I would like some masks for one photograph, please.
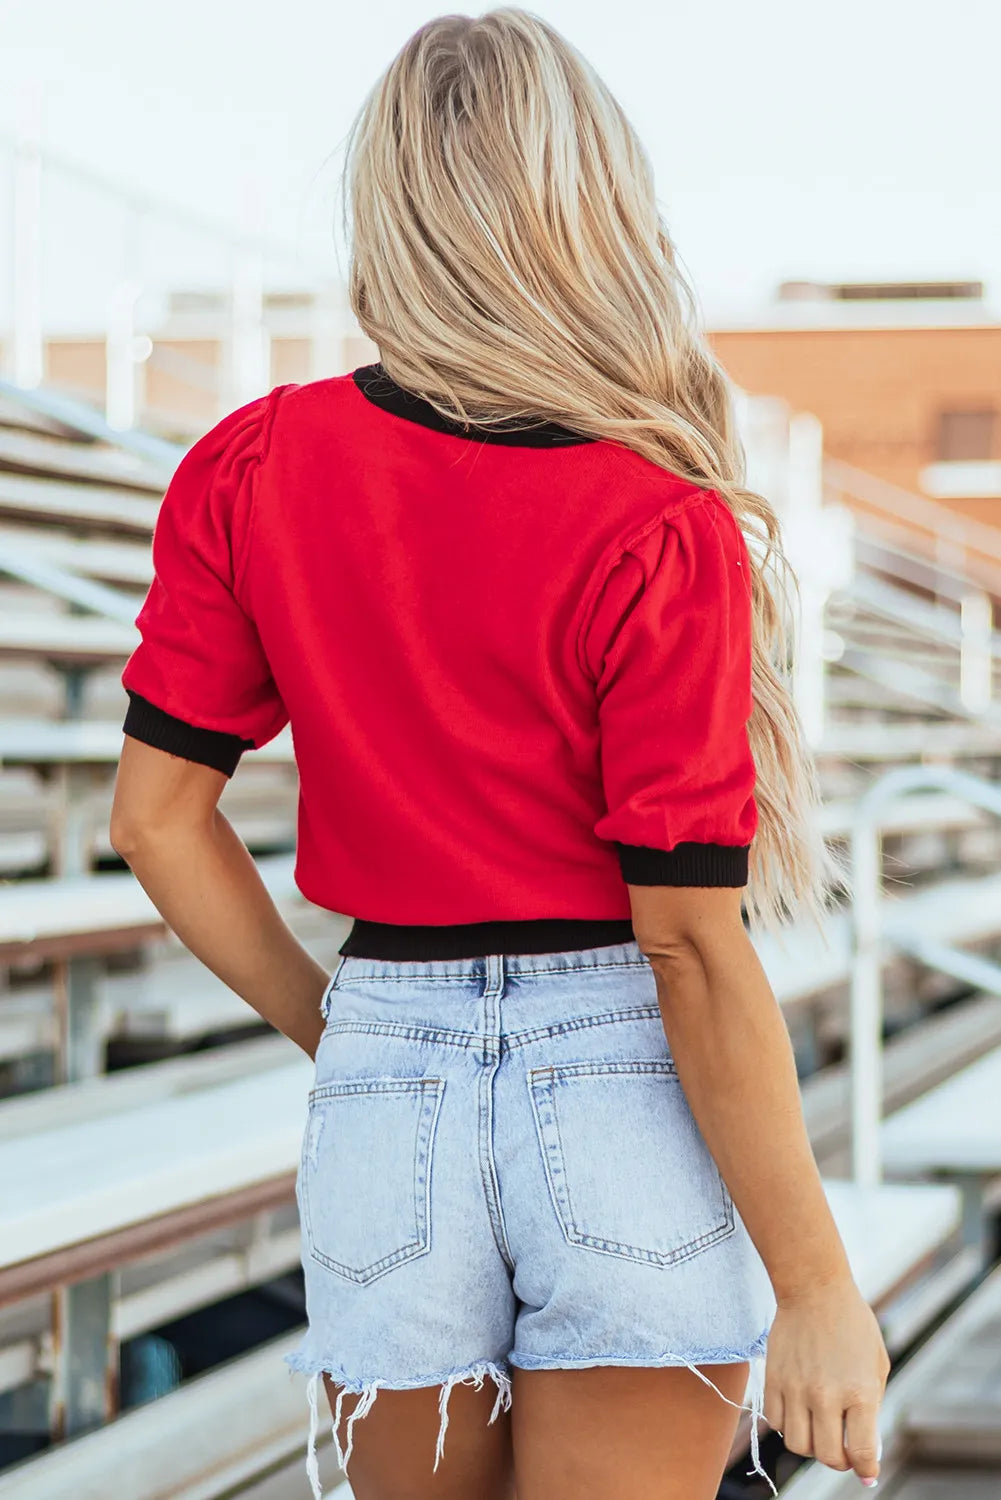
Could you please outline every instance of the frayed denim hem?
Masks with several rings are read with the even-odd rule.
[[[508,1364],[527,1370],[536,1369],[580,1368],[606,1365],[648,1367],[699,1364],[723,1364],[755,1359],[766,1351],[769,1330],[767,1329],[748,1345],[734,1348],[721,1348],[717,1345],[704,1348],[689,1348],[684,1355],[668,1351],[661,1354],[640,1356],[603,1354],[584,1358],[557,1355],[551,1356],[523,1355],[514,1350],[508,1357]]]
[[[306,1373],[310,1420],[307,1454],[307,1472],[315,1500],[323,1500],[319,1478],[316,1444],[319,1425],[318,1396],[321,1377],[326,1373],[340,1388],[335,1407],[332,1433],[338,1460],[345,1475],[352,1450],[354,1421],[370,1412],[379,1389],[415,1389],[440,1385],[439,1407],[440,1421],[433,1472],[443,1456],[445,1430],[448,1424],[447,1401],[456,1383],[473,1384],[478,1391],[489,1375],[499,1389],[489,1420],[491,1424],[502,1410],[511,1409],[510,1366],[530,1370],[607,1366],[658,1367],[687,1367],[735,1409],[750,1411],[750,1451],[752,1467],[747,1473],[762,1476],[775,1497],[779,1492],[760,1462],[759,1428],[763,1420],[765,1361],[768,1329],[743,1350],[712,1349],[689,1351],[689,1357],[668,1352],[655,1357],[605,1356],[583,1359],[512,1355],[502,1363],[483,1361],[461,1369],[407,1381],[349,1379],[343,1369],[331,1363],[318,1366],[297,1353],[284,1356],[291,1372]],[[731,1401],[697,1365],[734,1363],[750,1361],[750,1404]],[[340,1447],[339,1432],[343,1397],[350,1392],[361,1398],[347,1419],[345,1450]]]
[[[447,1403],[452,1389],[457,1383],[472,1384],[479,1391],[488,1376],[496,1383],[498,1391],[488,1423],[493,1423],[502,1410],[511,1409],[511,1381],[508,1365],[483,1361],[461,1369],[407,1381],[395,1381],[378,1378],[368,1380],[350,1379],[339,1366],[329,1364],[315,1365],[294,1353],[283,1357],[291,1372],[308,1375],[307,1393],[310,1415],[306,1468],[315,1500],[323,1500],[320,1482],[316,1446],[319,1427],[319,1385],[324,1373],[339,1387],[333,1418],[332,1436],[339,1463],[345,1475],[353,1445],[353,1423],[371,1410],[379,1389],[403,1390],[441,1386],[439,1401],[440,1419],[433,1473],[443,1456],[445,1433],[448,1423]],[[349,1393],[361,1396],[346,1423],[346,1447],[342,1450],[339,1437],[343,1397]]]
[[[655,1357],[603,1356],[584,1359],[511,1355],[508,1360],[514,1367],[529,1370],[587,1368],[599,1366],[662,1367],[687,1367],[716,1391],[724,1401],[738,1409],[751,1412],[750,1449],[752,1468],[746,1472],[750,1475],[756,1473],[765,1480],[774,1496],[778,1495],[777,1488],[760,1463],[759,1428],[763,1420],[765,1358],[769,1330],[767,1329],[743,1350],[722,1350],[718,1348],[690,1351],[688,1357],[668,1352]],[[744,1362],[749,1361],[751,1366],[748,1384],[751,1398],[749,1405],[731,1401],[698,1366]]]

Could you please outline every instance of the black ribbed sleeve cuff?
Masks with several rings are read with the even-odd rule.
[[[244,750],[253,747],[253,742],[232,733],[197,727],[167,712],[132,690],[127,688],[129,704],[123,726],[124,733],[151,746],[190,761],[211,767],[231,777]]]
[[[731,846],[707,843],[683,842],[668,850],[617,843],[616,847],[624,880],[627,884],[642,885],[725,887],[742,887],[748,883],[749,846]]]

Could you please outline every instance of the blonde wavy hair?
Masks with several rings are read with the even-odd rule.
[[[596,439],[619,443],[723,498],[737,518],[751,551],[754,602],[753,709],[748,731],[755,764],[759,827],[752,846],[746,906],[751,919],[772,925],[799,905],[819,913],[836,872],[815,824],[816,775],[789,691],[791,577],[772,506],[744,485],[744,453],[736,430],[730,383],[697,330],[696,303],[659,212],[650,162],[624,111],[586,60],[547,21],[519,7],[500,7],[474,17],[450,13],[427,22],[410,37],[369,93],[346,138],[344,229],[351,248],[349,295],[352,311],[391,377],[448,416],[489,428],[500,420],[555,421]]]

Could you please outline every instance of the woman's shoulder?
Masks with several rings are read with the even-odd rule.
[[[353,370],[345,373],[278,385],[262,400],[274,408],[276,442],[284,430],[291,428],[304,428],[314,425],[328,431],[339,413],[356,420],[365,410],[365,403],[358,390]]]
[[[685,538],[694,548],[711,539],[716,545],[724,537],[739,545],[737,522],[730,506],[717,489],[693,481],[657,465],[638,454],[620,448],[619,454],[609,459],[610,468],[605,478],[603,512],[599,529],[604,533],[595,569],[596,585],[627,554],[649,564],[651,559],[662,556],[670,536]]]

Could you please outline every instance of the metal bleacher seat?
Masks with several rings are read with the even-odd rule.
[[[894,1173],[936,1172],[958,1177],[969,1175],[1001,1175],[1001,1049],[994,1049],[909,1105],[895,1112],[884,1122],[882,1132],[885,1166]]]
[[[298,1500],[309,1491],[303,1468],[306,1426],[302,1381],[290,1378],[281,1359],[294,1343],[293,1335],[270,1342],[99,1429],[4,1473],[4,1500],[134,1500],[221,1500],[238,1492],[257,1476],[288,1463],[286,1500]],[[327,1496],[337,1479],[331,1444],[326,1443],[319,1454]]]
[[[885,1170],[897,1178],[931,1178],[952,1181],[962,1189],[964,1202],[964,1235],[968,1244],[988,1256],[988,1212],[1001,1206],[1001,1048],[995,1048],[884,1120],[880,1131]]]
[[[78,537],[61,528],[41,528],[0,521],[0,556],[8,546],[22,555],[39,559],[54,567],[63,568],[89,578],[145,590],[154,575],[148,537],[135,540],[119,537]]]
[[[40,660],[61,664],[95,665],[123,660],[138,642],[138,633],[130,626],[94,615],[90,616],[65,614],[33,615],[0,613],[0,657]]]
[[[0,889],[0,963],[65,963],[68,971],[65,1030],[62,1039],[61,1076],[73,1080],[99,1074],[107,1029],[107,997],[101,965],[111,954],[132,952],[168,940],[169,930],[142,887],[128,871],[12,882]],[[300,895],[294,883],[294,856],[278,855],[257,860],[258,870],[286,918],[292,922],[315,911]],[[236,1025],[248,1009],[227,992],[213,1001],[214,984],[209,976],[200,991],[207,994],[206,1030],[226,1022]],[[320,913],[314,926],[330,946],[339,930],[336,919]],[[135,984],[136,1011],[149,1013],[150,992],[143,978]],[[21,1006],[20,1024],[28,1027],[32,1006]],[[36,1013],[36,1022],[44,1034],[50,1022]],[[119,1013],[129,1011],[118,986]],[[189,989],[189,1001],[198,1000],[198,984]],[[0,998],[1,1022],[7,999]]]
[[[29,1273],[38,1286],[44,1283],[43,1260],[88,1240],[91,1267],[100,1254],[97,1242],[144,1223],[250,1188],[273,1183],[276,1201],[286,1196],[298,1157],[306,1095],[312,1075],[309,1059],[290,1051],[282,1064],[199,1089],[193,1069],[181,1094],[130,1100],[126,1109],[115,1108],[116,1098],[104,1079],[92,1087],[108,1097],[104,1111],[24,1135],[4,1123],[4,1106],[0,1106],[0,1287],[10,1282],[10,1268],[21,1263],[20,1287]]]

